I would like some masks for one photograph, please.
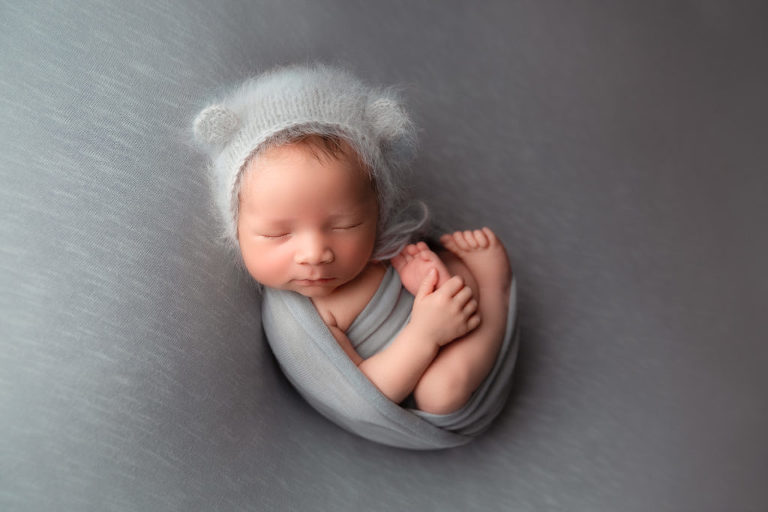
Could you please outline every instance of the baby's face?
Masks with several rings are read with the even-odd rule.
[[[252,159],[242,180],[239,206],[238,237],[245,266],[254,279],[269,287],[295,291],[309,297],[325,296],[357,277],[370,261],[376,238],[378,212],[377,199],[370,180],[354,158],[335,158],[321,154],[319,161],[305,144],[289,144],[270,149]]]

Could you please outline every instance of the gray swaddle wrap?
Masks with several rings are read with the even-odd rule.
[[[466,405],[453,413],[442,415],[431,414],[413,408],[411,399],[399,405],[386,398],[355,365],[341,348],[309,299],[295,292],[265,288],[262,306],[262,318],[267,339],[285,375],[305,399],[324,416],[346,429],[365,438],[388,445],[412,449],[437,449],[453,447],[467,443],[487,429],[503,407],[510,389],[517,352],[519,335],[516,314],[516,284],[513,277],[510,294],[510,304],[504,340],[494,367]],[[397,271],[389,267],[376,293],[346,332],[349,338],[362,358],[368,358],[388,345],[409,320],[414,297],[402,286]]]

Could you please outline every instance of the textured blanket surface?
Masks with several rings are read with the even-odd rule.
[[[516,286],[513,280],[510,295],[510,305],[504,341],[493,369],[464,407],[450,414],[438,415],[419,411],[409,399],[399,406],[389,400],[372,384],[343,351],[308,298],[294,292],[266,288],[262,309],[263,324],[270,345],[284,373],[303,397],[322,414],[342,427],[365,438],[388,445],[413,449],[442,449],[465,444],[486,430],[503,407],[510,389],[519,340],[516,318]],[[376,293],[348,329],[348,335],[361,357],[368,358],[385,348],[408,322],[414,297],[402,286],[397,272],[389,267]]]
[[[282,0],[162,1],[60,0],[0,2],[0,510],[4,512],[76,511],[142,512],[281,511],[488,511],[755,512],[767,510],[768,359],[765,264],[768,259],[768,94],[767,2],[518,2]],[[441,451],[409,451],[381,445],[348,433],[309,408],[282,375],[262,334],[260,296],[218,245],[203,157],[186,145],[186,131],[215,88],[234,86],[251,73],[280,64],[316,60],[346,64],[371,83],[401,84],[419,129],[419,154],[410,191],[449,226],[490,225],[507,247],[518,280],[517,317],[522,335],[511,395],[490,429],[468,445]]]

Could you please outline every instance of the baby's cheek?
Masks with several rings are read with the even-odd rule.
[[[284,280],[287,269],[287,257],[283,249],[266,247],[260,244],[254,244],[248,248],[247,252],[244,256],[244,260],[247,268],[252,277],[263,284],[270,286],[275,286]]]
[[[344,259],[352,264],[356,264],[359,266],[364,267],[369,261],[372,253],[375,240],[371,239],[366,239],[364,240],[359,240],[351,241],[344,246]]]
[[[284,249],[267,251],[262,257],[263,267],[265,272],[276,277],[283,277],[285,273],[289,271],[291,266],[292,258],[290,251]]]

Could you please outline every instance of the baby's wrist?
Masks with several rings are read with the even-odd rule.
[[[405,329],[408,329],[412,335],[413,339],[427,348],[436,352],[438,351],[445,340],[440,339],[439,335],[435,330],[411,321],[406,325]]]

